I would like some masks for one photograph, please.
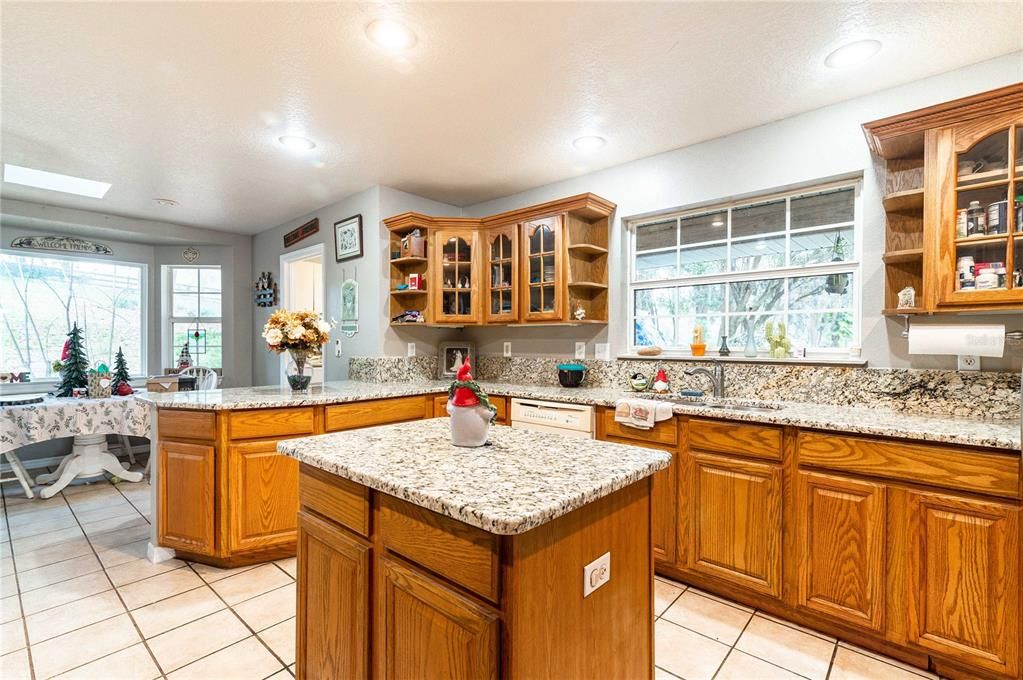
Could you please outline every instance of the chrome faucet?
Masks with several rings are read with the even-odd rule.
[[[713,396],[716,398],[724,398],[726,387],[724,365],[719,361],[715,359],[711,361],[712,365],[712,370],[702,367],[690,368],[685,370],[684,373],[689,376],[701,374],[707,376],[711,381],[713,389]]]

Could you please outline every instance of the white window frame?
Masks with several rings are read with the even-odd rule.
[[[787,297],[790,278],[847,273],[853,274],[852,306],[853,326],[851,347],[860,347],[862,339],[861,300],[863,284],[862,265],[863,232],[862,179],[857,178],[807,185],[783,191],[755,195],[739,200],[668,212],[651,214],[627,221],[627,306],[628,310],[627,347],[631,355],[643,346],[635,345],[635,294],[637,290],[645,290],[772,279],[782,279]],[[726,245],[726,266],[732,267],[732,243],[786,236],[785,266],[746,271],[704,275],[682,275],[667,279],[636,281],[636,235],[638,227],[668,220],[702,215],[716,212],[727,212],[725,239],[698,243],[693,246]],[[852,222],[842,222],[791,230],[791,199],[810,194],[851,187],[854,191],[854,213]],[[791,256],[791,236],[835,229],[852,225],[854,239],[852,259],[844,262],[793,266],[789,264]],[[786,200],[785,230],[731,239],[732,209],[779,200]],[[849,356],[849,348],[807,348],[807,358],[836,359]],[[663,348],[666,356],[692,356],[687,343]],[[706,338],[707,355],[717,356],[718,338]],[[662,249],[676,251],[676,272],[680,271],[681,244]],[[725,322],[743,313],[729,310],[720,314]],[[743,347],[729,347],[733,356],[741,355]],[[645,254],[661,249],[643,250]],[[684,340],[676,336],[676,342]]]
[[[134,379],[148,376],[148,358],[149,346],[148,342],[149,280],[148,266],[146,263],[112,259],[105,257],[94,257],[79,255],[67,255],[48,251],[24,250],[0,248],[5,255],[69,261],[87,261],[126,267],[132,267],[140,270],[140,316],[139,320],[140,334],[140,364],[130,377]],[[33,377],[30,383],[17,383],[5,385],[5,392],[16,392],[24,384],[26,391],[34,384],[56,384],[60,382],[60,377]],[[114,369],[112,363],[109,368]]]
[[[173,271],[189,269],[197,270],[206,269],[215,269],[219,271],[221,283],[221,313],[223,312],[224,298],[224,288],[223,267],[219,265],[204,264],[200,265],[175,265],[163,265],[162,278],[163,293],[162,298],[163,312],[163,347],[161,353],[164,362],[163,367],[168,368],[176,366],[177,359],[174,344],[173,329],[175,323],[195,323],[198,318],[173,316]],[[222,343],[224,327],[222,315],[217,317],[198,317],[199,323],[220,324]],[[221,344],[221,350],[222,364],[226,362],[226,345]],[[193,356],[193,362],[197,357]]]

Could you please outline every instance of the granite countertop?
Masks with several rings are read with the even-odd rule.
[[[673,404],[674,413],[759,423],[773,424],[973,446],[1006,449],[1018,452],[1021,446],[1020,423],[1016,421],[916,414],[885,409],[850,406],[831,406],[807,403],[777,402],[778,410],[750,411],[702,406],[698,404]],[[450,382],[437,380],[403,384],[348,381],[332,381],[305,393],[295,394],[286,388],[276,387],[232,388],[199,392],[145,394],[137,397],[163,408],[206,409],[248,409],[340,403],[403,396],[446,392]],[[613,388],[565,388],[558,386],[527,385],[481,381],[481,385],[489,394],[612,407],[618,399],[630,396],[656,399],[656,395]]]
[[[493,424],[487,445],[473,449],[452,446],[448,419],[432,419],[346,431],[279,442],[277,450],[302,462],[493,533],[506,535],[521,534],[670,466],[671,455],[661,451],[559,434],[520,430]]]

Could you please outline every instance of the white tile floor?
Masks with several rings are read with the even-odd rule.
[[[154,566],[145,558],[150,526],[150,485],[102,482],[72,486],[50,500],[26,500],[17,485],[3,485],[3,513],[0,522],[0,679],[91,678],[106,680],[151,680],[155,678],[216,680],[291,679],[294,671],[295,569],[294,558],[251,568],[224,570],[174,559]]]
[[[174,559],[154,566],[145,559],[150,525],[150,487],[145,483],[74,485],[50,500],[26,500],[15,485],[3,486],[3,514],[0,523],[0,679],[91,678],[106,680],[151,680],[155,678],[219,680],[289,679],[295,673],[295,559],[227,571]],[[656,680],[919,680],[936,676],[659,577],[655,582]]]

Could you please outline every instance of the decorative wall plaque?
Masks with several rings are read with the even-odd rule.
[[[14,239],[11,243],[12,248],[34,249],[78,253],[104,255],[112,255],[113,251],[106,245],[74,237],[60,236],[26,236]]]
[[[287,233],[283,236],[283,242],[285,248],[289,247],[313,234],[317,233],[319,229],[318,218],[313,219],[291,231]]]
[[[185,261],[190,264],[198,260],[200,253],[195,247],[189,246],[183,251],[182,256]]]

